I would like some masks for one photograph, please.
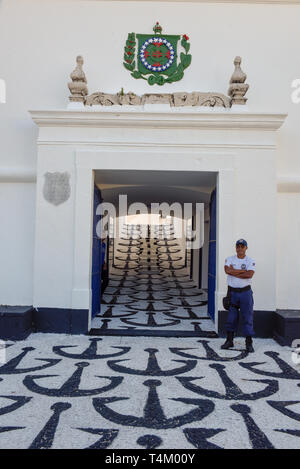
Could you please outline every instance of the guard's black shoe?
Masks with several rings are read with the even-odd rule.
[[[227,332],[227,337],[226,341],[221,347],[221,349],[226,350],[234,347],[234,341],[233,343],[234,333],[232,332]]]
[[[252,338],[251,336],[247,337],[246,338],[246,351],[249,353],[254,353],[253,343]]]

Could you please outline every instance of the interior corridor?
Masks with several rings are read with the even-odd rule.
[[[109,270],[109,282],[102,296],[101,312],[93,318],[92,323],[91,335],[139,335],[156,336],[217,338],[214,325],[207,313],[207,291],[198,289],[195,283],[190,278],[190,271],[188,257],[191,251],[185,251],[180,239],[175,239],[174,224],[165,224],[144,226],[136,224],[127,224],[123,225],[121,238],[115,241],[113,261]],[[146,237],[143,236],[146,230]]]

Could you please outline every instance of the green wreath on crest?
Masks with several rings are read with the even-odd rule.
[[[181,45],[185,52],[180,52],[180,62],[174,72],[169,75],[164,76],[162,71],[158,74],[145,75],[136,68],[136,62],[135,58],[136,48],[136,37],[135,33],[129,33],[124,50],[124,60],[123,64],[125,68],[131,72],[131,76],[136,79],[142,79],[147,81],[150,86],[156,84],[161,86],[166,83],[170,83],[178,81],[182,79],[184,75],[184,71],[191,63],[192,56],[189,53],[190,47],[189,38],[187,35],[183,35],[181,41]]]

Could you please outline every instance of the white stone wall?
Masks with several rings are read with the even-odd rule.
[[[35,194],[36,188],[34,183],[0,183],[0,250],[1,254],[0,273],[0,304],[31,306],[33,301],[32,297],[33,285],[33,259],[34,239],[35,217]]]
[[[280,309],[299,309],[300,297],[299,289],[300,269],[300,257],[298,248],[300,237],[300,221],[299,217],[300,211],[300,199],[299,194],[291,193],[280,193],[278,199],[277,228],[278,232],[277,245],[277,307]]]
[[[226,93],[233,68],[232,61],[237,54],[243,57],[242,67],[247,74],[250,87],[248,94],[250,110],[288,112],[288,118],[278,133],[277,177],[288,175],[295,177],[300,174],[300,141],[299,128],[300,106],[291,102],[291,82],[300,75],[299,32],[300,5],[294,5],[175,2],[109,2],[78,0],[1,0],[0,5],[0,78],[6,81],[6,104],[0,103],[0,119],[1,249],[0,286],[0,304],[33,304],[32,270],[33,262],[35,193],[32,182],[23,183],[36,169],[36,146],[37,130],[28,113],[28,109],[63,108],[67,107],[69,74],[74,68],[76,55],[83,54],[90,93],[97,91],[115,92],[121,89],[138,93],[165,91],[216,91]],[[134,80],[122,65],[123,51],[128,32],[150,32],[158,19],[167,34],[187,34],[191,40],[192,65],[186,71],[183,81],[162,88],[155,86],[150,88],[143,80]],[[299,239],[300,209],[299,183],[293,193],[279,192],[277,210],[278,219],[277,232],[268,229],[268,235],[278,239],[276,264],[275,259],[265,259],[272,271],[271,275],[277,275],[277,308],[300,308],[300,296],[296,279],[299,278],[299,254],[295,253],[295,240]],[[247,233],[237,230],[237,235],[243,234],[251,240],[255,237],[265,238],[264,222],[269,220],[258,220],[255,212],[242,215],[241,226],[251,217],[252,227]],[[255,181],[255,171],[266,171],[258,156],[250,179]],[[264,261],[264,243],[251,255]],[[247,174],[243,174],[242,165],[238,171],[243,176],[236,183],[242,186]],[[268,199],[268,193],[260,185],[260,197]],[[237,201],[236,210],[243,211],[243,201]],[[270,210],[274,212],[277,208],[272,203]],[[15,183],[8,174],[15,174]],[[16,227],[22,225],[20,236]]]

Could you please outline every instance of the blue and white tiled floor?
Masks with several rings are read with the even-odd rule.
[[[171,289],[186,280],[185,286],[192,286],[187,277],[175,277],[165,269],[155,272],[151,261],[151,272],[142,266],[132,275],[131,269],[115,278],[117,286],[109,285],[106,295],[107,308],[97,320],[103,325],[103,319],[111,319],[107,326],[124,331],[128,327],[147,330],[158,329],[196,331],[194,322],[200,323],[202,331],[192,337],[71,336],[54,334],[33,334],[25,341],[5,344],[6,360],[0,366],[0,448],[107,449],[153,449],[270,448],[300,448],[300,366],[293,362],[291,349],[280,346],[271,340],[255,339],[255,353],[247,356],[244,350],[244,339],[235,339],[235,350],[223,351],[219,349],[224,339],[214,338],[210,320],[198,318],[206,315],[205,293],[194,289]],[[126,304],[107,304],[112,297]],[[186,292],[195,290],[196,295],[187,298]],[[124,312],[128,314],[122,318],[116,317]],[[148,290],[142,288],[144,279]],[[177,317],[193,315],[187,319]],[[176,319],[181,322],[169,324]],[[153,318],[148,324],[148,316]]]

